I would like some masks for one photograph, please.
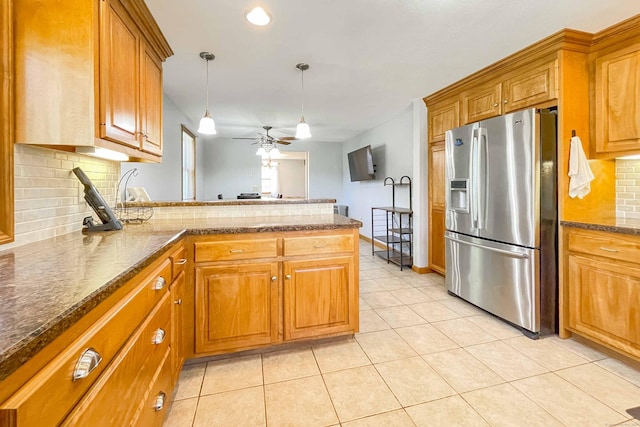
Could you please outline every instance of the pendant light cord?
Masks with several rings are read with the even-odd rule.
[[[304,70],[301,70],[302,94],[302,116],[304,116]]]
[[[209,61],[210,60],[206,59],[206,111],[208,111],[209,97],[209,76],[208,67]]]

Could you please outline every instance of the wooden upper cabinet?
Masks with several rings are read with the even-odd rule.
[[[467,91],[462,94],[462,123],[466,124],[475,122],[500,115],[501,111],[502,97],[501,99],[502,87],[501,83],[491,83],[491,84]]]
[[[140,49],[140,38],[133,24],[124,11],[119,10],[116,2],[106,0],[101,2],[102,8],[101,12],[102,16],[100,64],[100,137],[136,148],[140,148],[139,133],[139,103],[140,69],[139,65]]]
[[[142,150],[153,154],[162,155],[162,107],[163,103],[162,80],[162,67],[161,62],[151,50],[146,47],[142,49],[142,57],[141,62],[142,68],[140,76],[141,78],[141,103],[140,126],[141,132]]]
[[[503,113],[507,113],[513,111],[529,107],[558,97],[557,92],[557,83],[558,61],[554,60],[537,66],[527,66],[524,71],[504,80],[502,86],[502,97]]]
[[[428,139],[430,143],[441,141],[445,141],[445,132],[458,126],[460,122],[459,111],[459,102],[456,96],[456,98],[431,106],[428,106]]]
[[[70,0],[63,2],[44,2],[40,0],[22,0],[15,3],[15,78],[16,142],[62,148],[68,150],[84,146],[101,146],[127,154],[133,160],[160,161],[162,152],[162,62],[173,53],[143,0]]]
[[[599,57],[595,60],[595,109],[596,115],[595,126],[596,130],[595,151],[599,153],[609,153],[636,152],[640,150],[640,43]]]
[[[462,124],[468,124],[518,110],[534,106],[558,97],[557,84],[558,60],[545,61],[517,69],[504,75],[500,81],[494,81],[469,88],[461,94],[462,105]]]

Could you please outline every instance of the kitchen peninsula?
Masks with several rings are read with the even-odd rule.
[[[211,211],[209,219],[183,213],[172,219],[156,219],[140,224],[129,224],[121,231],[85,234],[74,233],[0,252],[0,295],[5,304],[0,316],[0,403],[0,425],[28,425],[31,418],[71,423],[84,422],[108,413],[97,403],[108,400],[110,385],[128,372],[135,373],[126,409],[121,401],[115,417],[160,424],[164,416],[164,399],[170,395],[184,359],[263,347],[289,341],[356,333],[358,329],[358,232],[361,222],[331,213],[315,213],[332,208],[332,200],[260,203],[267,210],[286,204],[298,208],[283,215],[213,216],[219,207],[200,206]],[[227,202],[226,207],[238,209],[257,201]]]

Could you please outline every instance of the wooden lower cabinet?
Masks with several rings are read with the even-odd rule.
[[[176,383],[185,360],[183,339],[184,319],[184,303],[185,281],[185,273],[181,272],[171,285],[170,290],[172,303],[171,316],[171,336],[172,340],[171,345],[172,350],[171,355],[172,371]]]
[[[193,303],[193,356],[198,357],[263,347],[286,341],[355,333],[359,328],[359,312],[358,229],[326,230],[262,233],[258,236],[251,234],[234,234],[192,237],[191,245],[195,267],[195,283]]]
[[[341,257],[315,260],[288,261],[284,263],[284,340],[304,338],[357,330],[358,320],[358,310],[351,302],[358,299],[354,270],[354,263],[352,257]]]
[[[431,211],[430,222],[429,249],[429,263],[431,269],[445,275],[445,240],[444,236],[445,230],[445,213],[444,209],[433,208]]]
[[[640,361],[640,261],[637,257],[640,238],[611,233],[581,230],[569,230],[566,241],[569,251],[566,257],[565,276],[565,285],[567,289],[568,319],[568,330],[618,351]],[[635,253],[635,262],[629,262],[628,258]]]
[[[267,344],[274,342],[278,339],[278,263],[274,262],[253,263],[218,266],[196,266],[195,281],[196,353],[203,353],[227,351]]]

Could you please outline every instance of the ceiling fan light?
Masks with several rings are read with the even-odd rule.
[[[270,23],[271,19],[271,15],[262,8],[258,6],[253,9],[245,14],[245,18],[252,24],[258,26],[264,26]]]
[[[274,156],[278,156],[280,155],[280,151],[279,150],[276,146],[274,146],[270,153],[270,154]]]
[[[205,115],[201,119],[199,124],[198,133],[206,135],[213,135],[217,133],[215,126],[215,123],[208,110],[206,110]]]
[[[304,117],[305,116],[302,116],[299,124],[297,125],[295,138],[300,139],[305,139],[311,137],[310,129],[309,125],[305,122]]]
[[[256,155],[261,156],[263,156],[267,154],[267,153],[263,147],[261,147],[256,151]]]

